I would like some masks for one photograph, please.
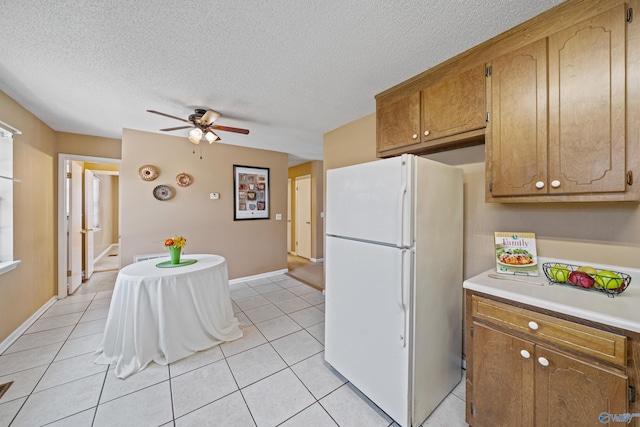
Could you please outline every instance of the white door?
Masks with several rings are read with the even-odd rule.
[[[384,411],[402,426],[406,427],[409,415],[409,344],[406,339],[409,332],[409,316],[412,251],[398,248],[327,236],[325,256],[326,274],[325,305],[325,360]]]
[[[82,188],[83,180],[82,176],[83,166],[81,162],[71,161],[71,182],[69,220],[69,228],[68,233],[70,245],[69,243],[68,271],[70,271],[68,286],[68,294],[72,294],[82,283],[82,245],[83,241],[82,222],[83,205],[82,200],[83,192]]]
[[[94,208],[94,173],[90,170],[85,170],[84,175],[84,251],[85,273],[85,280],[88,280],[94,272],[94,230],[93,226]]]
[[[296,255],[302,257],[309,259],[311,258],[311,178],[308,174],[307,176],[299,177],[295,178],[296,190]]]
[[[291,180],[289,177],[287,186],[288,190],[287,191],[287,225],[287,252],[290,253],[292,248],[291,243],[292,232],[291,227],[292,210],[291,195]]]
[[[326,181],[326,234],[405,247],[412,246],[412,199],[413,181],[412,176],[414,157],[404,155],[402,156],[340,168],[328,170]]]

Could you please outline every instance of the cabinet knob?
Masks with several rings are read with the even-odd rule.
[[[539,181],[537,182],[536,182],[535,186],[537,187],[535,188],[542,189],[545,185],[543,181]]]
[[[521,356],[526,359],[528,359],[530,358],[530,354],[526,349],[525,351],[524,349],[520,351]]]
[[[531,320],[528,324],[529,328],[533,330],[537,330],[539,326],[538,325],[536,322],[532,321]]]
[[[413,133],[415,134],[412,135],[412,139],[414,139],[414,140],[418,138],[418,134]]]
[[[426,130],[424,132],[424,136],[428,136],[430,133],[430,131]]]
[[[538,361],[540,364],[540,365],[545,366],[545,367],[549,365],[549,361],[545,358],[544,357],[540,357],[539,356]]]
[[[551,186],[554,188],[558,188],[560,185],[560,181],[558,180],[554,180],[551,182]]]

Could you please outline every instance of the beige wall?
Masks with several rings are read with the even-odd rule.
[[[162,243],[167,238],[179,234],[187,239],[185,253],[216,253],[227,258],[230,279],[287,269],[286,246],[287,172],[287,154],[227,145],[220,143],[202,146],[202,159],[200,159],[200,148],[196,146],[196,154],[192,153],[193,145],[185,138],[124,129],[122,142],[121,187],[121,265],[131,264],[135,255],[167,252]],[[270,219],[234,221],[233,186],[233,164],[270,168]],[[158,201],[153,196],[153,189],[160,184],[171,185],[177,194],[170,201]],[[148,182],[139,178],[138,169],[147,164],[156,166],[161,173],[156,180]],[[178,187],[174,177],[183,172],[193,176],[193,183],[187,187]],[[210,200],[208,195],[213,192],[220,193],[220,200]],[[283,220],[275,221],[276,212],[282,214]]]
[[[376,128],[375,113],[368,115],[329,132],[324,135],[324,148],[323,157],[324,173],[328,170],[344,166],[378,160],[376,156]]]
[[[0,90],[0,119],[23,132],[14,137],[14,176],[22,179],[21,183],[14,184],[14,258],[22,261],[17,268],[0,276],[0,343],[4,340],[57,293],[57,233],[58,221],[57,166],[59,153],[120,159],[120,140],[59,132],[54,131]]]
[[[13,169],[15,176],[23,181],[14,185],[14,258],[22,261],[15,269],[0,276],[0,343],[44,304],[56,294],[55,273],[55,217],[56,205],[54,196],[55,132],[50,128],[2,92],[0,92],[0,119],[23,132],[14,137]]]
[[[637,268],[640,258],[640,205],[636,203],[555,203],[533,204],[497,204],[484,202],[484,145],[449,151],[426,156],[431,159],[461,167],[464,171],[464,275],[466,279],[496,266],[493,256],[493,232],[498,231],[524,231],[536,233],[539,256],[617,265]],[[325,135],[324,154],[325,170],[344,165],[375,159],[375,113],[348,124]]]
[[[56,154],[70,154],[82,156],[90,156],[117,159],[121,159],[121,140],[109,138],[62,132],[56,132]]]
[[[311,248],[311,256],[313,260],[319,260],[323,258],[324,234],[324,224],[322,216],[323,206],[323,186],[324,182],[323,177],[323,162],[319,161],[313,161],[289,168],[288,173],[288,178],[291,179],[291,219],[291,248],[295,253],[296,229],[296,202],[295,179],[303,176],[310,175],[311,179],[311,207],[312,225]]]

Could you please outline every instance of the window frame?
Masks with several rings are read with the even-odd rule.
[[[0,121],[0,227],[0,275],[8,272],[16,268],[21,261],[14,258],[14,217],[13,213],[14,193],[14,185],[22,181],[13,176],[13,144],[15,143],[13,136],[21,133],[20,131]]]

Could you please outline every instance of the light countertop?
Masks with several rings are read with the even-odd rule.
[[[631,275],[631,281],[627,289],[613,297],[609,297],[603,292],[578,288],[574,286],[562,284],[556,284],[550,285],[542,269],[542,264],[546,262],[555,262],[578,265],[586,264],[576,261],[544,258],[538,257],[539,276],[512,276],[515,278],[545,284],[541,286],[510,280],[505,280],[490,278],[488,274],[496,274],[495,268],[491,269],[464,281],[463,288],[472,290],[537,307],[627,330],[640,333],[640,270],[601,264],[588,263],[598,269],[607,269],[621,272]],[[508,278],[513,277],[508,275],[500,275]]]

